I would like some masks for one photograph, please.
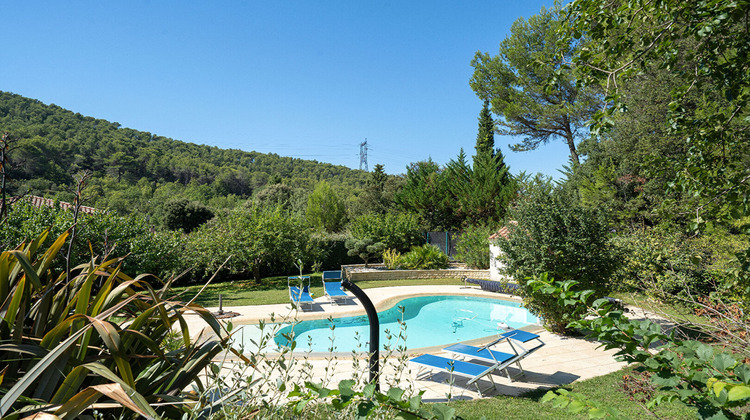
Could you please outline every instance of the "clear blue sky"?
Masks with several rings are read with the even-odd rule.
[[[35,1],[3,2],[0,9],[3,19],[3,39],[0,60],[0,89],[54,104],[82,114],[118,122],[123,126],[189,142],[317,160],[359,168],[359,143],[368,139],[370,168],[382,162],[389,173],[403,173],[407,164],[430,157],[440,164],[455,158],[462,146],[472,156],[481,102],[469,87],[472,58],[477,50],[496,53],[499,42],[508,35],[511,23],[521,16],[529,18],[552,0],[440,1],[116,1]],[[567,148],[558,140],[536,151],[515,154],[507,149],[513,139],[496,136],[496,146],[501,147],[512,172],[544,173],[555,176],[567,159]]]

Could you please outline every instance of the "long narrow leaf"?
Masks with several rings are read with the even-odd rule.
[[[42,285],[38,275],[32,264],[26,254],[20,251],[9,251],[17,260],[21,266],[23,270],[25,275],[30,282],[30,283],[37,291],[42,289]]]
[[[108,369],[103,365],[99,363],[88,363],[82,366],[88,369],[92,372],[113,382],[120,384],[125,391],[139,408],[147,413],[154,418],[159,418],[158,414],[150,406],[143,396],[131,387],[124,383],[121,378]]]
[[[27,388],[39,378],[48,368],[54,364],[58,357],[62,356],[64,352],[68,350],[90,325],[74,333],[62,342],[31,368],[3,397],[0,401],[0,416],[4,416],[15,402]]]
[[[93,318],[88,318],[91,322],[104,342],[113,358],[118,368],[123,379],[128,386],[135,387],[134,378],[127,358],[122,349],[120,335],[111,323]]]
[[[91,325],[90,325],[74,333],[54,348],[43,358],[32,367],[3,397],[0,401],[0,417],[4,416],[16,401],[28,387],[36,381],[61,356],[62,356]],[[112,315],[130,302],[131,299],[126,299],[119,304],[101,314],[99,319],[105,319]],[[75,315],[71,318],[77,317]]]

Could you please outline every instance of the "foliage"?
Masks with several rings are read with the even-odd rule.
[[[102,259],[113,253],[130,255],[123,262],[123,270],[129,272],[149,273],[160,276],[167,276],[177,271],[180,267],[180,260],[184,251],[184,240],[179,234],[154,230],[144,218],[138,215],[119,216],[112,213],[97,212],[92,214],[79,214],[77,237],[72,254],[72,266],[84,263],[91,259],[91,251]],[[0,230],[0,246],[7,248],[15,247],[40,235],[46,229],[50,229],[51,236],[60,236],[73,222],[73,212],[55,207],[45,207],[37,208],[24,199],[13,204],[6,226]],[[58,268],[62,266],[62,255],[53,262],[53,266]]]
[[[490,242],[489,238],[497,229],[480,225],[474,225],[469,227],[457,238],[455,246],[456,253],[454,257],[458,260],[466,263],[469,268],[478,269],[488,269],[490,266],[490,252],[489,250]]]
[[[377,242],[383,242],[387,248],[394,249],[400,252],[407,251],[414,245],[424,243],[424,234],[415,215],[408,213],[388,213],[384,215],[366,214],[358,217],[350,222],[348,229],[351,236],[356,239],[361,239],[370,238]]]
[[[479,118],[479,126],[475,149],[478,155],[481,154],[490,154],[495,153],[494,140],[495,123],[490,112],[490,108],[489,99],[485,99],[483,105]]]
[[[427,230],[451,230],[460,225],[460,221],[455,212],[455,207],[450,184],[447,177],[443,176],[443,168],[431,160],[413,163],[408,166],[405,182],[402,189],[395,197],[396,204],[406,211],[417,214]]]
[[[0,415],[9,418],[25,417],[37,413],[48,413],[63,418],[74,418],[98,403],[103,403],[97,409],[111,417],[182,417],[188,400],[180,393],[195,380],[200,385],[198,375],[227,344],[227,336],[212,314],[201,307],[167,299],[170,281],[160,290],[152,289],[143,276],[132,278],[121,272],[121,258],[98,262],[94,259],[75,268],[67,279],[64,270],[54,270],[51,264],[68,238],[67,231],[42,252],[42,245],[50,232],[46,232],[15,250],[0,253],[0,301],[6,302],[0,324],[0,339],[4,346],[0,355],[3,395],[0,405]],[[191,341],[189,332],[185,327],[175,349],[166,353],[163,348],[175,324],[185,325],[184,314],[195,311],[209,326],[216,337],[198,342]]]
[[[33,194],[70,201],[71,175],[83,170],[92,170],[94,175],[90,183],[91,198],[86,204],[96,208],[156,216],[163,202],[181,198],[209,205],[234,206],[273,181],[283,182],[309,192],[321,178],[331,184],[343,198],[355,195],[365,184],[369,175],[365,172],[330,164],[276,155],[225,149],[177,141],[151,133],[122,127],[117,123],[85,116],[58,107],[6,92],[0,92],[0,128],[12,132],[18,143],[13,158],[18,165],[13,172],[15,182],[10,193],[15,195],[30,189]]]
[[[735,235],[722,233],[723,229],[717,228],[698,237],[690,236],[665,226],[625,233],[615,236],[612,241],[621,262],[614,276],[613,286],[630,291],[643,291],[650,296],[663,300],[672,299],[685,299],[692,295],[707,295],[716,291],[729,278],[727,270],[734,266],[734,254],[748,246],[747,238],[743,241]]]
[[[591,39],[587,49],[572,58],[579,82],[583,84],[601,83],[607,86],[607,107],[594,117],[593,133],[599,134],[609,130],[616,121],[614,115],[627,109],[630,98],[623,96],[621,89],[644,70],[656,66],[667,70],[673,79],[670,101],[663,110],[669,134],[677,136],[686,147],[685,153],[672,158],[668,156],[662,164],[674,166],[676,177],[674,184],[675,190],[694,195],[698,200],[692,207],[699,214],[707,211],[718,217],[735,217],[746,212],[750,175],[747,154],[739,151],[748,149],[750,139],[746,134],[750,123],[747,106],[750,100],[750,48],[748,44],[747,1],[713,2],[682,2],[674,0],[651,3],[630,0],[604,6],[598,0],[576,0],[568,8],[569,19],[561,32],[562,42],[583,37]],[[692,227],[701,227],[701,221],[699,217]],[[696,101],[694,92],[700,95]]]
[[[514,221],[508,224],[509,234],[508,240],[498,239],[498,245],[503,252],[500,259],[505,263],[507,274],[511,276],[527,291],[526,278],[535,278],[546,272],[558,281],[576,280],[585,288],[590,288],[602,292],[607,291],[610,275],[615,267],[615,259],[609,241],[609,234],[603,214],[595,209],[585,209],[571,192],[559,187],[553,187],[547,180],[538,179],[525,182],[521,189],[522,193],[509,212],[509,218]]]
[[[444,269],[448,267],[448,256],[435,246],[430,244],[424,244],[419,246],[415,246],[407,253],[400,258],[400,265],[405,269],[413,270],[424,269]]]
[[[526,280],[524,290],[524,307],[542,319],[546,327],[554,332],[562,334],[572,334],[575,330],[569,327],[569,323],[578,320],[581,315],[586,312],[587,306],[578,299],[590,298],[594,293],[590,290],[582,293],[578,282],[571,280],[560,282],[556,281],[546,273],[542,273],[538,277]]]
[[[392,270],[400,268],[401,260],[401,254],[397,251],[393,249],[386,249],[383,253],[382,258],[383,256],[383,263],[387,269]]]
[[[362,239],[350,238],[345,243],[349,256],[359,256],[364,262],[367,268],[370,259],[380,257],[387,246],[382,242],[375,242],[373,239],[367,238]]]
[[[453,196],[454,210],[463,225],[499,223],[505,216],[507,208],[516,191],[516,181],[508,174],[509,169],[504,163],[502,154],[499,150],[495,153],[479,152],[474,157],[472,167],[467,164],[463,149],[456,160],[451,160],[446,167],[445,175],[449,182]]]
[[[345,221],[346,213],[344,203],[340,200],[338,196],[327,182],[321,181],[316,185],[315,189],[308,198],[306,213],[307,222],[316,229],[331,232],[339,231],[342,227]]]
[[[423,404],[421,397],[424,391],[407,399],[404,389],[394,387],[383,393],[377,391],[374,384],[368,384],[360,391],[354,391],[355,380],[344,380],[338,383],[338,388],[333,390],[311,382],[306,382],[303,388],[295,384],[294,390],[288,394],[293,398],[287,405],[294,408],[294,413],[298,415],[302,413],[305,407],[312,402],[319,402],[323,400],[332,406],[335,411],[341,412],[349,406],[356,407],[357,418],[368,418],[376,414],[385,415],[389,418],[412,419],[427,419],[446,420],[455,418],[455,409],[443,404],[435,404],[427,405]]]
[[[622,311],[614,308],[607,299],[592,299],[593,291],[576,292],[573,296],[558,297],[560,305],[579,308],[583,304],[587,310],[579,314],[579,319],[568,326],[590,332],[589,336],[602,342],[606,349],[619,349],[617,354],[620,359],[629,363],[637,363],[643,371],[652,372],[651,379],[653,383],[668,394],[660,396],[648,403],[649,407],[677,400],[698,408],[699,417],[706,419],[738,419],[742,416],[733,410],[745,406],[750,402],[750,366],[741,360],[748,357],[746,345],[744,349],[745,355],[725,352],[708,344],[693,340],[679,339],[674,330],[668,334],[662,331],[662,326],[652,320],[635,320],[627,318]],[[582,406],[593,409],[595,415],[601,408],[600,404],[590,402],[580,395],[554,393],[545,398],[566,404],[565,400],[569,401],[569,409],[578,410]],[[556,291],[548,290],[550,297],[556,297]]]
[[[306,207],[308,198],[305,190],[298,188],[294,188],[286,184],[280,183],[269,184],[257,191],[249,205],[254,204],[261,207],[272,207],[270,208],[280,207],[286,211],[297,214],[304,214]]]
[[[185,233],[188,233],[209,220],[214,217],[214,213],[208,208],[200,203],[194,201],[190,201],[186,199],[178,199],[166,203],[163,212],[163,220],[165,227],[171,230],[180,230]]]
[[[261,273],[284,273],[293,270],[293,262],[302,257],[307,260],[304,251],[310,237],[310,232],[302,220],[285,213],[280,209],[259,208],[254,206],[248,209],[238,208],[226,214],[221,214],[191,233],[189,237],[189,250],[192,254],[185,263],[197,266],[196,274],[199,278],[214,272],[228,259],[224,266],[230,276],[244,276],[252,274],[256,281],[261,281]]]
[[[527,21],[521,18],[513,23],[510,36],[501,42],[497,56],[477,52],[471,64],[476,69],[470,82],[472,88],[480,98],[491,102],[493,112],[501,117],[496,124],[502,128],[498,132],[503,135],[524,136],[523,142],[511,147],[516,151],[534,150],[554,137],[560,137],[568,144],[571,159],[575,164],[579,163],[576,141],[589,118],[601,103],[599,91],[594,86],[585,87],[576,83],[570,71],[561,70],[561,65],[581,48],[580,42],[559,43],[557,33],[561,19],[557,6],[550,10],[542,9],[540,13],[531,17]],[[552,76],[557,68],[554,80],[547,85],[543,82]]]
[[[353,219],[364,214],[373,213],[382,215],[391,212],[393,207],[395,194],[400,188],[401,177],[392,176],[386,175],[383,164],[376,164],[362,192],[356,198],[352,197],[348,204],[349,217]]]

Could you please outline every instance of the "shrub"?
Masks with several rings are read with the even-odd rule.
[[[180,199],[168,202],[164,205],[163,216],[164,226],[171,230],[180,230],[185,233],[189,233],[196,228],[214,217],[214,213],[208,208],[199,202],[191,201],[187,199]]]
[[[495,229],[485,226],[469,226],[457,239],[455,247],[456,252],[455,258],[466,263],[469,268],[478,269],[488,269],[490,266],[489,238]]]
[[[408,251],[412,246],[424,243],[424,237],[423,232],[416,217],[412,214],[400,213],[395,214],[389,213],[384,215],[368,214],[363,215],[353,220],[350,224],[348,229],[352,237],[359,239],[369,238],[376,242],[383,242],[388,249],[394,249],[400,252]]]
[[[374,242],[371,238],[359,239],[355,239],[353,238],[346,241],[345,245],[348,250],[348,256],[359,256],[364,262],[367,268],[370,259],[380,257],[385,248],[385,244],[381,242]]]
[[[145,218],[135,214],[120,216],[114,213],[97,212],[93,214],[79,214],[78,228],[71,258],[71,267],[91,260],[91,250],[97,256],[105,256],[113,253],[121,255],[130,254],[123,262],[123,269],[127,272],[150,273],[160,277],[166,277],[179,269],[184,250],[184,241],[180,234],[154,230]],[[0,228],[0,247],[7,248],[15,247],[23,241],[30,241],[49,228],[51,236],[60,236],[73,222],[73,211],[50,207],[37,208],[24,200],[14,204],[6,224]],[[53,267],[59,268],[64,264],[62,254],[54,262]]]
[[[383,252],[383,262],[387,269],[392,270],[400,268],[401,254],[397,251],[393,249],[388,249]]]
[[[324,230],[328,232],[335,232],[341,229],[345,221],[346,211],[344,203],[327,182],[321,181],[316,186],[313,192],[309,195],[306,210],[306,218],[308,223],[315,228],[319,230]]]
[[[342,265],[351,264],[355,264],[359,262],[358,256],[348,256],[348,250],[345,245],[346,240],[351,238],[346,233],[337,233],[313,232],[310,237],[309,241],[301,257],[304,263],[312,268],[317,262],[321,270],[336,270],[340,269]]]
[[[523,288],[527,278],[535,278],[546,272],[558,281],[574,280],[579,282],[583,288],[592,289],[603,292],[607,290],[611,274],[615,267],[615,257],[609,243],[609,234],[604,215],[598,211],[584,208],[573,194],[558,188],[553,188],[548,180],[534,180],[525,184],[522,189],[522,194],[510,210],[510,218],[517,223],[509,223],[509,240],[498,240],[498,245],[503,252],[501,259],[506,265],[506,273],[515,278]]]
[[[287,273],[293,271],[293,263],[304,254],[310,238],[310,230],[300,218],[287,214],[279,208],[271,209],[254,206],[248,209],[238,208],[226,214],[218,216],[190,234],[188,250],[192,253],[186,262],[187,266],[194,265],[197,269],[196,276],[200,277],[212,274],[229,258],[224,268],[232,276],[246,276],[252,274],[256,281],[260,281],[262,273],[268,274]]]
[[[635,231],[619,235],[612,240],[622,262],[615,274],[618,288],[629,291],[637,290],[662,300],[683,299],[695,294],[706,295],[718,289],[726,282],[732,268],[738,266],[734,255],[748,245],[746,240],[741,240],[735,235],[730,235],[725,232],[716,230],[698,237],[688,236],[667,226]]]
[[[182,396],[183,389],[196,381],[203,387],[198,376],[226,346],[229,338],[212,314],[199,306],[175,302],[167,298],[168,284],[160,290],[152,289],[141,275],[134,279],[121,272],[117,259],[80,265],[70,272],[75,281],[69,281],[64,271],[55,270],[51,264],[68,239],[68,232],[64,233],[44,252],[40,247],[50,232],[46,231],[18,250],[3,251],[0,255],[0,301],[9,302],[0,323],[0,342],[4,343],[0,357],[4,388],[0,416],[9,418],[53,414],[59,418],[76,418],[94,403],[101,403],[99,409],[104,418],[123,418],[141,416],[152,418],[179,418],[190,411],[188,402],[195,403]],[[174,325],[187,325],[184,316],[187,311],[196,312],[211,328],[210,338],[192,342],[186,329],[176,343],[171,336]],[[173,348],[165,352],[168,341]]]
[[[578,282],[571,280],[563,282],[557,282],[546,273],[540,275],[527,281],[526,292],[524,298],[524,305],[529,311],[538,316],[547,328],[556,333],[565,334],[571,333],[576,330],[568,326],[571,322],[578,321],[588,309],[587,302],[594,291],[587,291],[581,292]]]
[[[424,245],[412,247],[411,251],[401,257],[400,264],[404,269],[443,269],[448,267],[448,256],[435,246],[430,244],[424,244]]]

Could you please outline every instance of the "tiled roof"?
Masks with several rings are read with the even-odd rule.
[[[55,200],[37,196],[26,196],[25,198],[29,200],[34,207],[41,208],[42,206],[51,207],[55,207]],[[85,213],[91,214],[97,211],[95,208],[86,206],[80,206],[80,212]],[[73,204],[65,202],[58,202],[59,207],[64,210],[72,209],[74,207]]]

